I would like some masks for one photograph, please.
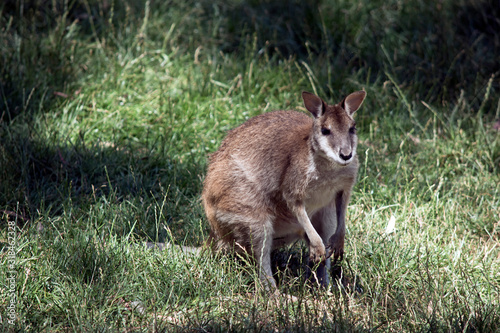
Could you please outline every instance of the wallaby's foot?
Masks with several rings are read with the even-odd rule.
[[[275,279],[271,276],[266,275],[268,274],[262,274],[259,276],[261,283],[261,284],[264,289],[267,293],[273,293],[277,291],[277,285]]]
[[[295,296],[280,292],[277,288],[273,293],[270,294],[269,299],[270,304],[274,305],[278,308],[282,308],[285,304],[292,302],[296,303],[299,299]]]
[[[275,293],[277,300],[278,298],[282,300],[284,299],[287,302],[297,302],[298,300],[299,299],[295,296],[284,293],[282,293],[277,290]]]

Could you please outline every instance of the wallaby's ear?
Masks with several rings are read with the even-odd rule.
[[[313,114],[314,117],[316,118],[320,116],[324,113],[325,109],[325,104],[323,100],[317,96],[311,93],[307,92],[303,91],[305,92],[302,92],[302,96],[306,109]]]
[[[366,92],[364,91],[359,91],[352,93],[345,98],[341,104],[342,108],[347,111],[350,115],[357,111],[362,104],[366,96]]]

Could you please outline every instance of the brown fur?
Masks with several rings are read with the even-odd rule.
[[[311,112],[313,118],[295,111],[276,111],[256,116],[229,132],[218,150],[210,158],[202,196],[206,215],[211,227],[211,235],[217,249],[233,249],[250,253],[260,265],[261,279],[275,287],[270,264],[270,250],[302,238],[309,243],[311,263],[320,263],[317,273],[320,284],[328,285],[329,256],[334,253],[335,260],[343,255],[345,228],[345,212],[352,188],[357,177],[358,161],[356,153],[357,141],[352,114],[361,106],[366,93],[362,91],[350,95],[337,105],[328,105],[318,97],[309,93],[302,94],[306,108]]]

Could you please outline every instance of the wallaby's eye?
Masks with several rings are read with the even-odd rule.
[[[356,132],[356,127],[354,126],[350,128],[349,131],[350,134],[355,134]]]
[[[324,135],[328,135],[332,132],[327,128],[322,128],[321,131],[322,134]]]

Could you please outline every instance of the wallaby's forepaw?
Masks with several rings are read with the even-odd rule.
[[[310,246],[310,250],[309,257],[310,261],[314,262],[315,263],[319,263],[325,260],[326,260],[326,251],[325,247],[322,243],[317,246]]]
[[[326,254],[326,258],[328,258],[332,256],[333,253],[333,260],[332,264],[335,265],[338,261],[342,261],[344,254],[344,235],[341,235],[335,234],[330,238],[329,243],[326,249],[327,253]]]

